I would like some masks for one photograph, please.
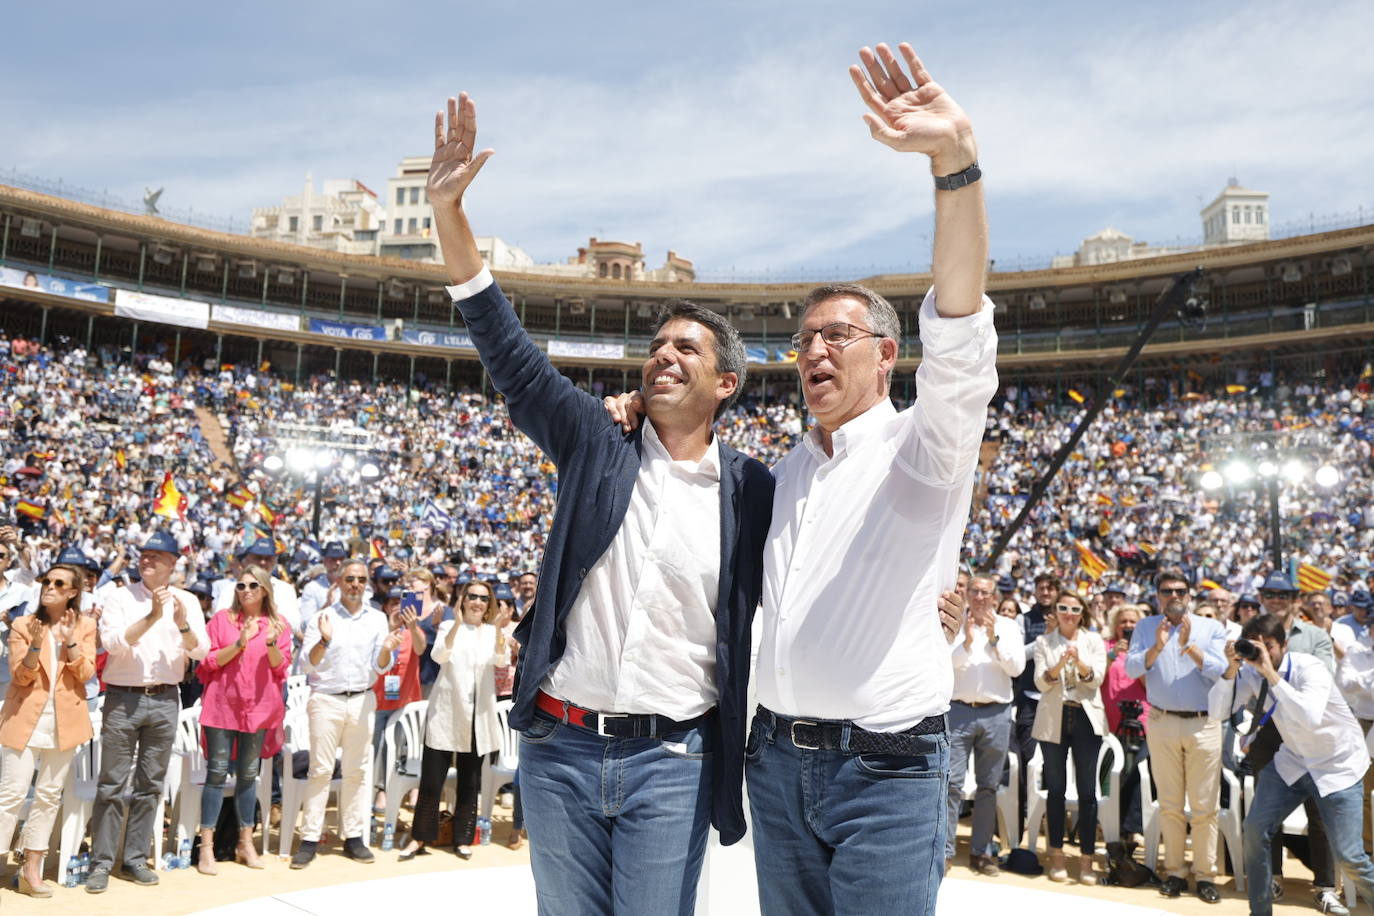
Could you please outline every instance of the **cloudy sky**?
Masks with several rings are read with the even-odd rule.
[[[979,137],[998,267],[1037,267],[1108,224],[1156,244],[1200,237],[1198,211],[1234,175],[1246,186],[1269,191],[1275,224],[1374,209],[1374,56],[1365,45],[1374,28],[1374,4],[1367,0],[1212,4],[1166,0],[1145,4],[987,2],[956,7],[904,0],[846,4],[832,2],[560,3],[326,3],[81,3],[24,4],[5,12],[5,51],[0,60],[0,182],[10,170],[137,200],[145,186],[166,186],[161,205],[246,221],[250,210],[299,192],[304,178],[356,177],[381,193],[401,156],[432,152],[432,112],[461,88],[479,101],[481,144],[496,148],[468,206],[479,233],[499,235],[542,261],[562,260],[590,236],[642,242],[652,267],[673,247],[713,278],[852,276],[925,267],[929,258],[932,195],[926,165],[872,141],[846,69],[864,43],[912,41],[932,73],[970,113]]]

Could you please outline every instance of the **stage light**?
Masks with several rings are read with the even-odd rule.
[[[293,447],[287,450],[286,462],[292,471],[298,473],[305,473],[314,465],[314,457],[311,450],[298,447]]]
[[[361,467],[360,474],[364,481],[372,481],[378,478],[381,472],[378,466],[374,463],[370,461],[365,463]]]
[[[313,458],[315,467],[321,471],[327,471],[332,465],[334,461],[334,456],[331,450],[325,449],[320,449],[315,452]]]
[[[1236,460],[1227,465],[1224,470],[1225,478],[1234,484],[1243,484],[1248,482],[1254,477],[1254,470],[1244,461]]]
[[[1278,465],[1271,460],[1266,459],[1259,462],[1257,470],[1261,477],[1268,478],[1275,476],[1279,470]]]
[[[273,474],[280,473],[284,467],[283,459],[278,455],[270,455],[264,459],[263,464],[264,469]]]
[[[1341,476],[1337,468],[1329,464],[1324,464],[1315,472],[1315,481],[1317,485],[1326,488],[1334,487],[1340,482]]]
[[[352,455],[346,455],[341,462],[343,469],[347,471],[352,471],[356,465],[356,461]]]
[[[1308,469],[1303,463],[1295,459],[1291,459],[1283,465],[1282,472],[1285,479],[1294,484],[1301,483],[1306,477]]]
[[[1224,483],[1224,478],[1222,474],[1215,470],[1208,470],[1202,474],[1200,482],[1202,487],[1207,490],[1214,490],[1220,488]]]

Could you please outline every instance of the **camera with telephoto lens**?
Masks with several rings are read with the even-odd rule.
[[[1138,752],[1145,742],[1146,735],[1144,723],[1139,719],[1143,713],[1143,706],[1140,701],[1133,699],[1118,700],[1118,707],[1121,713],[1121,718],[1116,729],[1116,734],[1121,741],[1125,751],[1133,754]]]
[[[1255,661],[1259,659],[1260,655],[1260,648],[1250,641],[1241,639],[1235,642],[1234,647],[1237,655],[1243,659],[1250,661]]]

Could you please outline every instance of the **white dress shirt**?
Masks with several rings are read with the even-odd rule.
[[[147,617],[152,610],[153,594],[141,581],[108,595],[99,623],[100,642],[109,657],[102,675],[106,684],[132,687],[177,684],[185,678],[187,661],[204,659],[210,649],[204,616],[196,597],[183,589],[168,587],[173,599],[185,609],[186,622],[196,640],[195,648],[186,649],[171,608],[165,609],[159,619],[150,626],[136,644],[130,645],[125,635],[132,625]]]
[[[11,610],[16,619],[24,613],[30,612],[36,604],[38,593],[32,574],[25,568],[17,565],[0,575],[0,644],[0,676],[0,688],[11,681],[11,671],[8,659],[8,643],[7,636],[11,623]]]
[[[625,517],[611,545],[590,570],[565,622],[566,649],[541,686],[550,695],[594,711],[620,713],[657,713],[680,721],[700,716],[716,704],[716,609],[720,564],[720,444],[714,439],[700,461],[673,461],[648,419],[644,421],[641,463]]]
[[[376,662],[389,631],[387,615],[364,604],[356,615],[350,614],[342,602],[337,602],[323,611],[332,615],[332,637],[318,666],[310,663],[312,649],[320,642],[319,615],[315,615],[307,622],[301,652],[309,686],[314,691],[327,694],[351,693],[369,689],[375,678],[390,669],[394,660],[394,653],[388,656],[385,666],[378,666]]]
[[[1277,771],[1288,786],[1310,773],[1322,797],[1360,783],[1371,761],[1360,726],[1341,695],[1324,663],[1312,654],[1288,652],[1278,669],[1280,680],[1271,687],[1265,705],[1274,709],[1272,720],[1284,740],[1273,761]],[[1264,679],[1251,665],[1242,664],[1232,698],[1234,682],[1219,678],[1208,693],[1209,717],[1223,721],[1231,712],[1245,707],[1259,692]]]
[[[328,603],[328,595],[330,584],[327,574],[322,573],[312,579],[302,588],[299,603],[299,614],[301,621],[305,621]]]
[[[832,433],[833,457],[826,456],[815,429],[773,468],[776,484],[772,522],[764,553],[763,621],[757,671],[759,702],[775,712],[794,717],[853,720],[870,731],[900,731],[948,710],[954,676],[936,605],[942,589],[953,588],[988,404],[997,387],[993,304],[985,297],[980,312],[960,318],[939,317],[932,289],[919,313],[923,358],[916,375],[917,403],[899,414],[887,398]]]
[[[438,624],[431,656],[440,669],[429,696],[424,737],[425,746],[444,751],[471,752],[475,743],[476,754],[486,754],[500,747],[500,725],[496,710],[495,668],[510,664],[510,644],[508,639],[499,651],[496,647],[496,629],[490,624],[474,626],[449,619]],[[458,629],[451,651],[447,644],[448,634],[456,625]]]
[[[953,699],[965,703],[1010,703],[1013,697],[1013,678],[1021,674],[1026,664],[1025,654],[1022,650],[1020,630],[1014,620],[996,614],[994,621],[994,634],[998,640],[995,646],[991,644],[983,627],[972,627],[972,646],[966,651],[964,633],[956,639],[951,656],[954,670]]]
[[[1346,615],[1333,622],[1330,633],[1333,643],[1341,648],[1343,653],[1336,665],[1336,683],[1352,712],[1359,720],[1374,720],[1374,696],[1369,687],[1374,678],[1374,628],[1359,624],[1352,615]]]

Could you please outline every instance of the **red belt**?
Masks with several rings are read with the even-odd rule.
[[[698,727],[711,713],[707,713],[685,721],[674,720],[658,714],[609,714],[595,712],[555,698],[540,689],[535,698],[536,708],[554,718],[605,737],[632,738],[656,738]]]

